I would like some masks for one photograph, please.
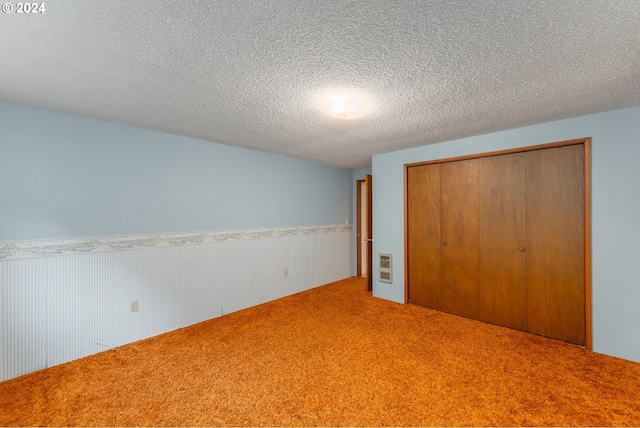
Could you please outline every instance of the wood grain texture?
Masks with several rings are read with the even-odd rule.
[[[408,198],[407,209],[408,215],[407,248],[409,291],[408,302],[439,310],[443,310],[443,288],[441,282],[441,223],[440,164],[408,168],[407,172],[408,176]]]
[[[525,153],[518,153],[484,158],[479,160],[479,233],[480,267],[478,297],[478,319],[496,324],[523,330],[526,328],[526,291],[525,268],[526,249],[525,220]]]
[[[563,147],[571,145],[576,145],[580,144],[586,146],[590,146],[590,138],[581,138],[579,139],[575,139],[549,143],[532,146],[520,147],[509,149],[487,152],[478,153],[467,155],[426,161],[416,162],[405,164],[405,167],[410,167],[459,161],[463,160],[478,159],[508,154],[521,153],[552,148]]]
[[[584,174],[585,186],[584,191],[585,211],[585,223],[584,227],[585,233],[585,331],[585,347],[589,350],[593,350],[592,329],[592,248],[591,211],[591,139],[588,138],[583,141],[584,153]]]
[[[478,246],[479,254],[478,291],[474,297],[471,291],[462,288],[462,292],[477,304],[475,317],[468,308],[444,307],[444,310],[527,331],[530,317],[534,332],[586,345],[591,350],[591,236],[590,139],[586,138],[452,158],[414,163],[405,166],[405,171],[434,165],[453,165],[459,162],[478,160]],[[568,257],[569,265],[574,261],[579,264],[569,268],[566,275],[561,273],[562,248],[552,248],[545,258],[554,260],[559,264],[550,270],[549,278],[539,280],[546,273],[538,240],[547,239],[535,235],[536,231],[547,227],[547,236],[560,230],[579,235],[582,227],[582,240],[570,248],[573,254]],[[575,177],[578,189],[573,199],[583,198],[582,208],[575,204],[569,210],[570,223],[575,227],[569,229],[554,220],[558,210],[564,210],[569,199],[554,201],[541,195],[547,187],[553,193],[558,191],[543,179],[532,188],[533,202],[527,203],[527,183],[541,177],[560,183],[569,178],[560,188],[570,186],[569,182]],[[527,171],[528,161],[521,162],[531,154],[533,160],[546,150],[552,153],[566,150],[575,154],[569,157],[568,166],[563,164],[566,158],[550,164],[546,170],[531,170],[531,176]],[[445,252],[441,256],[441,279],[444,298],[449,299],[465,281],[458,281],[455,277],[464,278],[469,272],[466,266],[452,273],[445,270]],[[532,305],[528,303],[529,292],[526,279],[530,269],[526,266],[531,250],[528,240],[530,233],[534,233],[534,259],[531,269],[540,275],[533,283]],[[563,289],[564,276],[572,277],[571,281],[580,281],[577,295],[570,296],[553,288]],[[554,333],[550,325],[566,315],[570,319]],[[405,257],[407,281],[406,297],[410,286],[409,271],[414,268]],[[445,241],[446,220],[444,207],[441,218],[442,241]],[[572,168],[572,162],[577,169],[566,177],[557,168]],[[540,216],[532,215],[533,224],[528,225],[527,218],[533,209],[541,210]],[[513,255],[506,249],[515,247],[511,240],[518,242],[519,255]],[[560,295],[539,296],[547,288]],[[406,243],[414,239],[405,224]],[[523,295],[519,286],[511,288],[508,284],[523,284],[527,290]],[[474,255],[461,255],[471,261],[471,270],[475,262]],[[446,199],[444,191],[446,183],[441,188],[441,198]],[[406,193],[405,207],[408,207],[410,196]],[[507,159],[517,159],[513,166]],[[464,225],[453,229],[466,230]],[[517,274],[524,270],[524,279]],[[566,305],[570,305],[573,309],[567,312]],[[450,279],[448,292],[445,282]],[[545,163],[545,155],[539,160]],[[474,203],[469,204],[472,213]],[[580,258],[584,261],[579,268]],[[524,189],[521,182],[524,175]],[[461,197],[459,193],[451,198]]]
[[[527,175],[527,232],[527,329],[531,332],[581,345],[585,345],[585,245],[584,148],[581,144],[563,147],[527,152]]]
[[[362,185],[365,181],[364,179],[362,180],[356,180],[356,248],[356,276],[362,276],[362,244],[364,238],[362,234]]]
[[[373,180],[371,175],[365,175],[365,183],[367,194],[366,202],[367,206],[366,219],[367,223],[366,232],[366,236],[367,240],[366,245],[367,281],[367,291],[372,291],[373,277],[374,272],[373,265],[373,246],[372,242],[373,236],[373,219],[372,198],[373,192],[372,190]]]
[[[479,223],[478,210],[478,159],[446,163],[441,165],[442,229],[442,282],[444,289],[444,304],[443,309],[448,312],[473,318],[478,318],[479,249],[478,244]]]

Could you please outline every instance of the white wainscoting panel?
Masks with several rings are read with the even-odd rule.
[[[68,240],[63,243],[1,243],[0,266],[0,381],[79,358],[259,304],[350,276],[350,227],[323,226],[272,231],[227,232],[223,235],[186,234],[168,237],[125,237],[98,239]],[[130,312],[130,303],[138,301],[138,311]]]

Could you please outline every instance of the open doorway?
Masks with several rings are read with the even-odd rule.
[[[371,270],[372,262],[372,182],[371,175],[367,175],[365,179],[356,181],[356,226],[357,260],[357,276],[367,278],[367,291],[372,291],[372,274]]]

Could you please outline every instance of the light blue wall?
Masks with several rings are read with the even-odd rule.
[[[592,137],[592,279],[593,341],[594,351],[640,362],[640,281],[638,271],[640,259],[640,113],[640,107],[631,108],[565,120],[378,155],[373,157],[373,209],[374,257],[381,252],[393,253],[394,259],[394,283],[388,284],[376,282],[375,262],[373,291],[375,296],[399,302],[404,301],[404,189],[403,166],[407,163],[444,158],[587,137]]]
[[[238,148],[150,130],[18,105],[0,102],[0,241],[70,237],[286,226],[342,224],[351,216],[352,171],[266,153]]]
[[[356,227],[356,218],[357,210],[356,206],[357,202],[356,199],[357,195],[356,188],[356,181],[365,179],[366,175],[372,175],[372,167],[353,170],[352,173],[352,215],[351,222],[353,226],[352,232],[351,253],[351,267],[352,276],[357,275],[357,249],[356,236],[357,232]]]

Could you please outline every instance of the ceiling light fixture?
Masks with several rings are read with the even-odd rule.
[[[341,119],[351,119],[356,117],[360,117],[371,111],[373,104],[373,100],[371,96],[362,91],[351,89],[340,88],[323,91],[316,96],[316,102],[321,110],[330,116]]]
[[[327,97],[330,104],[330,109],[336,116],[344,118],[351,118],[356,116],[363,106],[363,103],[347,95],[341,94],[334,94]]]

